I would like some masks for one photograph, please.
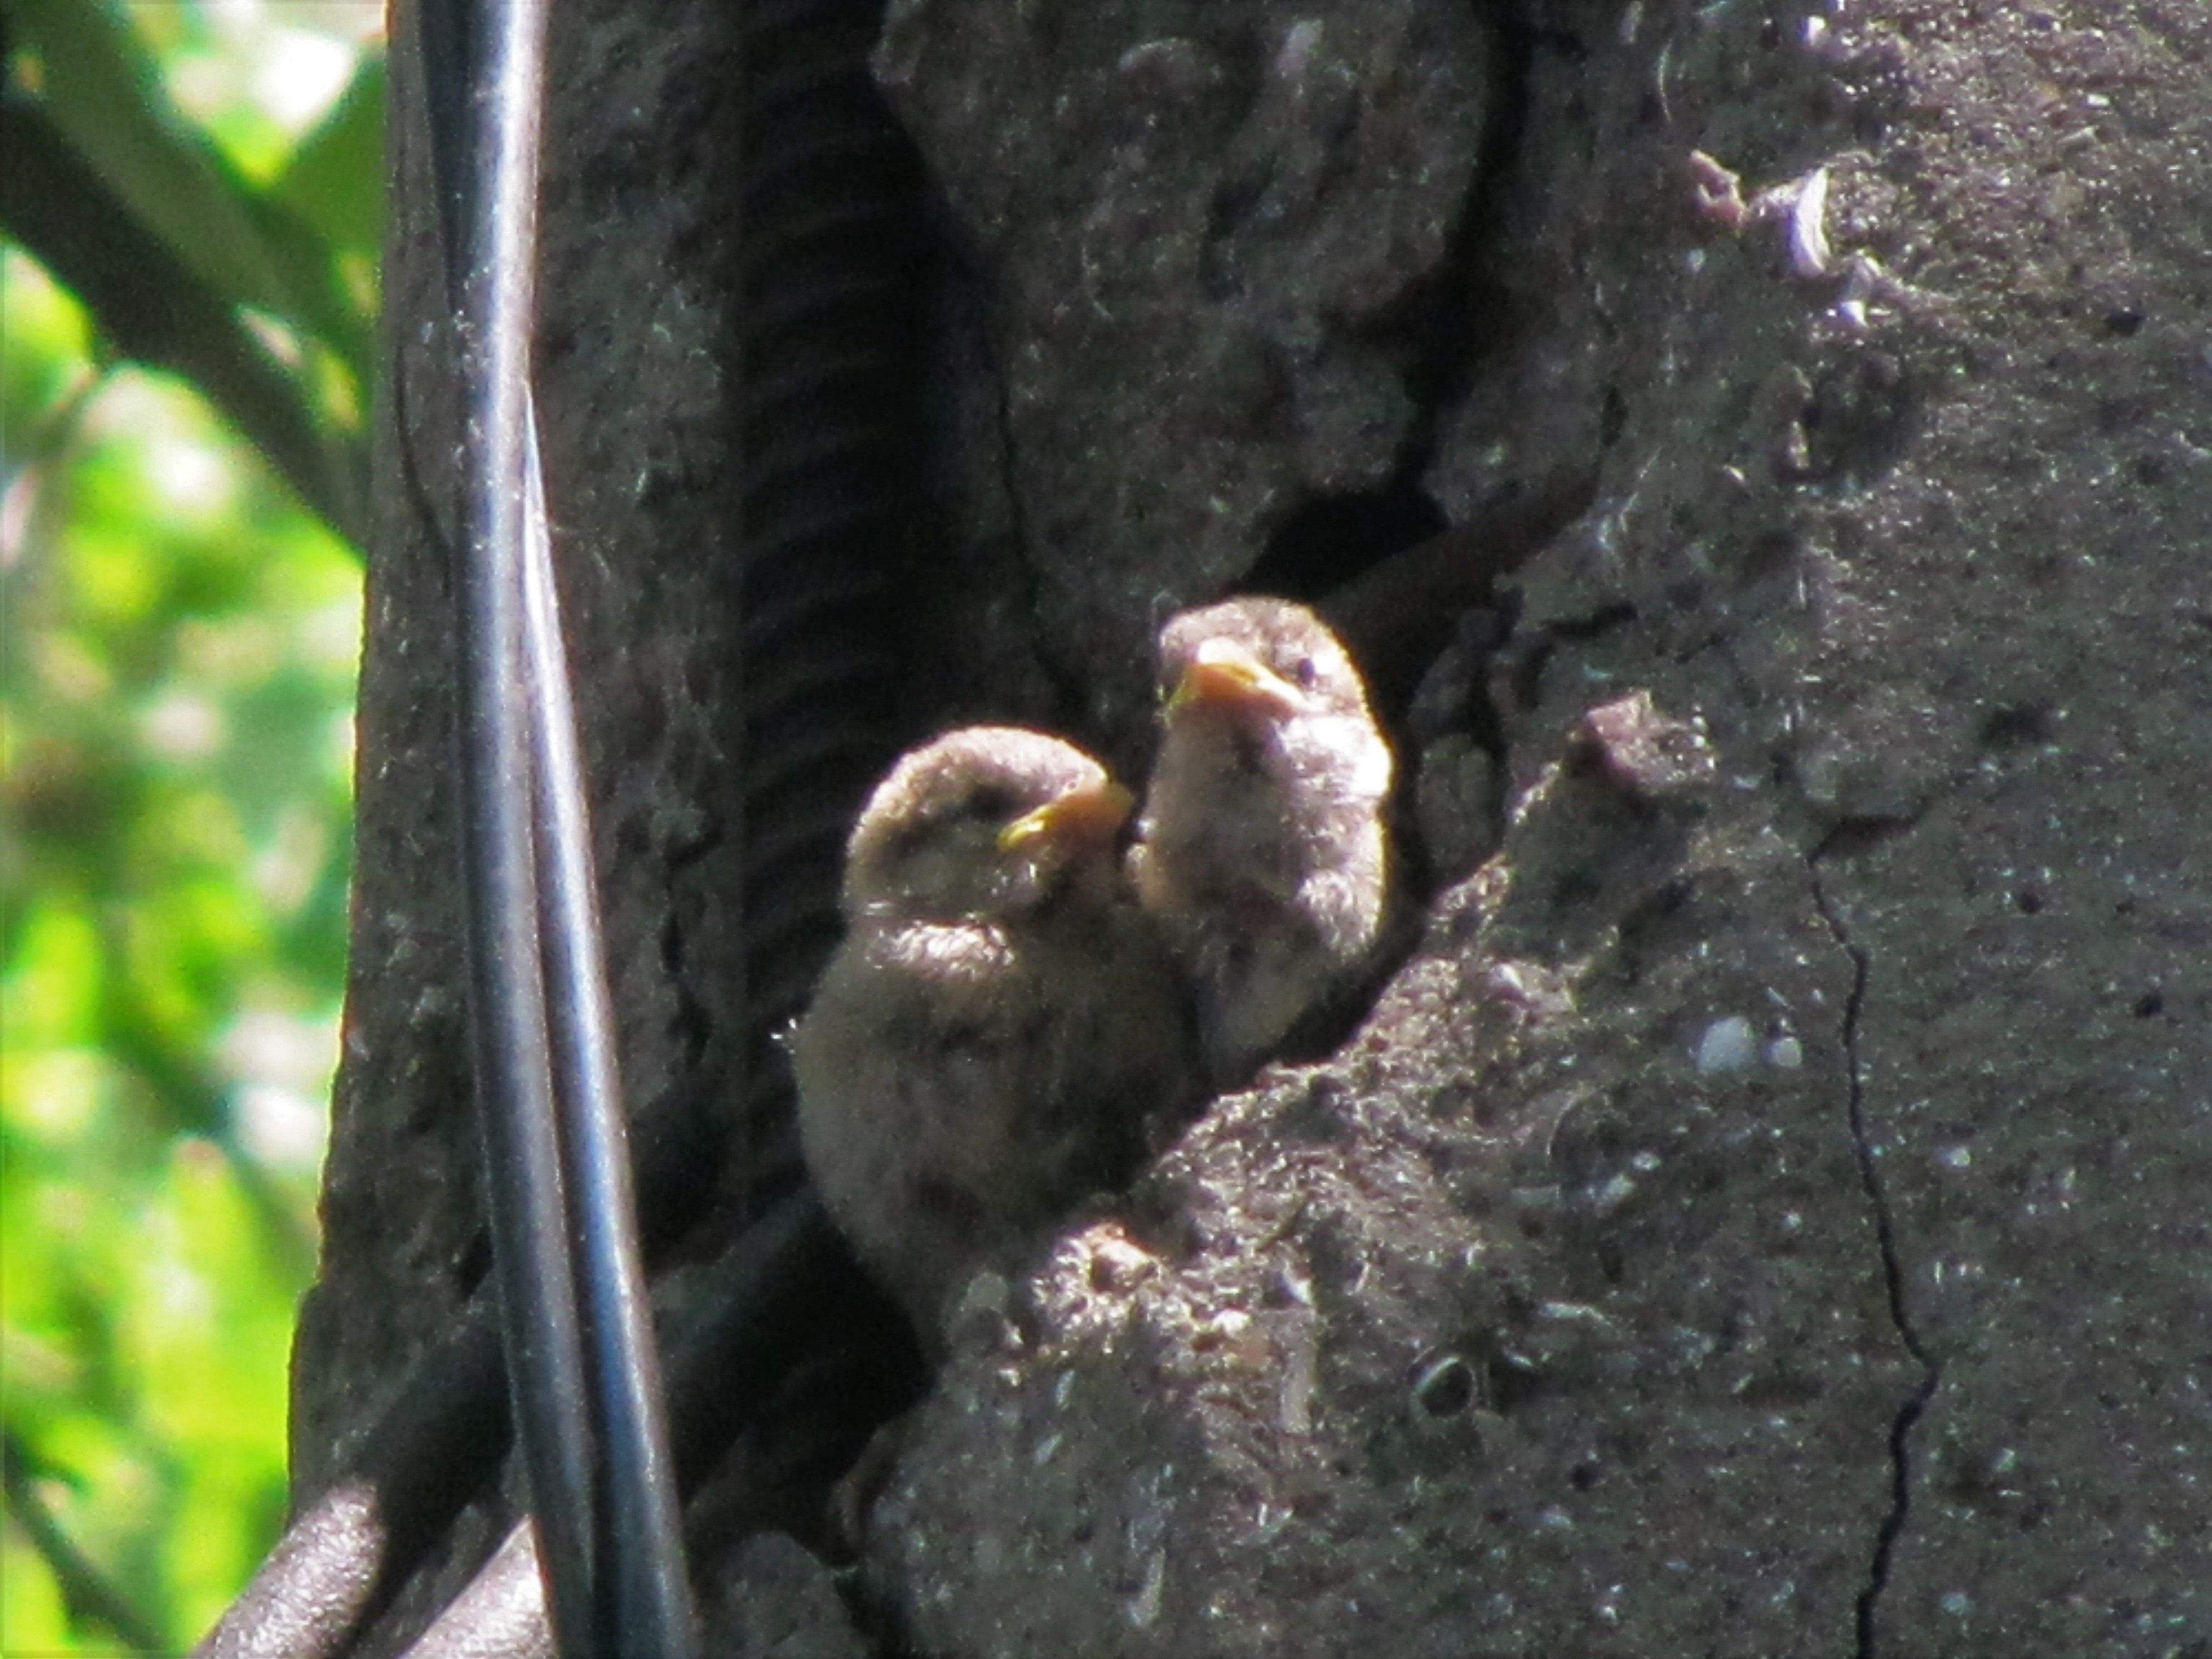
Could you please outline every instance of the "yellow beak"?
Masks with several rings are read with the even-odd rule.
[[[1191,704],[1234,710],[1247,709],[1279,718],[1303,711],[1307,704],[1304,695],[1243,647],[1226,639],[1214,638],[1201,642],[1184,668],[1166,707],[1171,713]]]
[[[1093,786],[1079,787],[1067,792],[1006,825],[997,836],[997,845],[1002,853],[1023,849],[1040,841],[1068,847],[1100,846],[1109,843],[1126,823],[1135,804],[1132,793],[1109,779]]]

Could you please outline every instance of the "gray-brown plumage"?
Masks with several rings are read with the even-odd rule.
[[[1382,945],[1393,878],[1384,817],[1393,757],[1370,713],[1359,672],[1330,629],[1305,607],[1278,599],[1242,598],[1182,614],[1165,624],[1158,647],[1163,707],[1161,740],[1129,868],[1142,904],[1156,918],[1193,984],[1209,1073],[1217,1087],[1239,1083],[1334,1000],[1363,982]]]
[[[951,732],[908,755],[875,791],[849,840],[842,900],[848,930],[793,1040],[805,1157],[824,1200],[865,1264],[904,1303],[927,1343],[937,1341],[948,1297],[975,1267],[1012,1263],[1085,1196],[1125,1182],[1146,1152],[1149,1136],[1182,1115],[1199,1086],[1188,1010],[1152,926],[1135,905],[1117,868],[1115,842],[1132,801],[1093,759],[1054,738],[1012,727],[972,727]]]

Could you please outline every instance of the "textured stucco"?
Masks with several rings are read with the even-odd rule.
[[[1425,934],[1342,1051],[1220,1103],[1121,1205],[1087,1215],[1034,1279],[980,1300],[934,1395],[882,1456],[849,1599],[865,1630],[930,1654],[2188,1653],[2209,1645],[2207,1358],[2212,649],[2212,15],[2195,4],[1874,0],[1758,8],[1552,0],[1285,6],[901,0],[876,64],[929,169],[941,227],[930,546],[905,578],[927,647],[910,714],[1056,718],[1127,765],[1146,753],[1144,641],[1160,613],[1247,580],[1328,601],[1405,544],[1528,501],[1587,496],[1589,508],[1539,547],[1473,551],[1446,660],[1370,661],[1378,678],[1422,689],[1396,730],[1432,887]],[[732,1012],[725,754],[734,620],[714,573],[728,440],[714,297],[726,281],[711,9],[600,4],[579,22],[551,175],[546,404],[580,655],[592,672],[618,993],[635,1093],[725,1076]],[[301,1340],[302,1472],[454,1304],[473,1224],[452,928],[434,553],[401,538],[372,568],[355,1009],[327,1202],[328,1259]],[[787,1555],[772,1575],[829,1652],[852,1634]],[[403,317],[425,281],[404,235],[387,291]],[[440,348],[402,330],[402,370]]]

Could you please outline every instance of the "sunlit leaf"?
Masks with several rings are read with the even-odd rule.
[[[12,248],[0,248],[0,291],[6,295],[8,350],[0,353],[0,395],[9,412],[50,411],[60,402],[66,386],[79,374],[91,348],[91,331],[84,311],[66,289],[47,279],[36,264]],[[15,427],[4,435],[11,466],[40,458],[46,446],[25,443],[23,430]]]
[[[341,276],[364,315],[374,309],[375,266],[381,245],[384,196],[382,184],[386,75],[384,58],[374,56],[362,60],[343,95],[319,123],[300,140],[270,193],[319,234],[340,265]],[[352,289],[356,281],[368,284],[363,290]]]
[[[0,1353],[9,1428],[35,1450],[40,1510],[177,1651],[223,1606],[282,1521],[289,1328],[312,1264],[313,1165],[343,976],[349,768],[347,715],[359,630],[359,564],[178,380],[89,356],[99,348],[79,307],[19,253],[0,251],[9,318],[0,384]],[[253,76],[199,72],[240,19],[164,1],[125,17],[104,0],[7,0],[30,94],[85,100],[106,125],[82,142],[126,169],[142,163],[180,232],[227,240],[246,222],[223,289],[289,330],[327,419],[357,421],[363,396],[334,353],[367,339],[368,286],[337,263],[374,246],[380,94],[373,73],[292,153],[291,125],[240,102]],[[108,1630],[71,1624],[21,1526],[0,1522],[0,1651],[112,1652]],[[309,276],[286,266],[286,248],[314,250]],[[174,59],[155,68],[141,39]]]
[[[10,0],[9,16],[19,46],[36,53],[38,88],[58,126],[141,217],[221,291],[241,301],[277,307],[286,287],[246,202],[249,191],[226,161],[175,112],[155,64],[125,16],[105,0]]]
[[[123,198],[134,217],[150,228],[222,297],[317,335],[337,356],[356,386],[367,383],[369,322],[356,271],[349,275],[323,236],[288,200],[255,186],[176,109],[156,66],[126,17],[106,0],[11,0],[10,15],[21,40],[35,54],[43,106],[77,150]],[[303,363],[295,368],[312,392],[313,378]]]
[[[52,1052],[74,1049],[95,1036],[99,1002],[95,989],[100,970],[100,942],[95,927],[68,894],[50,891],[40,896],[13,928],[0,994],[0,1023],[8,1033],[11,1048],[26,1063],[34,1065]],[[12,1086],[23,1079],[9,1066],[0,1071],[0,1098],[12,1098]]]
[[[0,1577],[7,1583],[8,1593],[0,1596],[0,1652],[25,1656],[71,1651],[68,1619],[54,1577],[10,1518],[0,1519]]]

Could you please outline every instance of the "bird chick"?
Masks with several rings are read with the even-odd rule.
[[[1097,762],[1067,744],[1034,731],[986,726],[954,731],[907,755],[873,793],[849,840],[842,899],[848,931],[792,1041],[804,1156],[825,1203],[865,1264],[906,1306],[927,1345],[939,1346],[946,1300],[974,1267],[1010,1265],[1085,1195],[1126,1182],[1146,1151],[1148,1139],[1193,1103],[1200,1085],[1188,1012],[1154,928],[1130,897],[1116,863],[1115,841],[1133,803]]]
[[[1193,985],[1210,1079],[1216,1087],[1232,1086],[1364,981],[1382,947],[1392,877],[1383,810],[1392,781],[1392,755],[1374,720],[1359,672],[1332,631],[1308,608],[1279,599],[1243,598],[1177,615],[1164,627],[1158,644],[1163,732],[1128,870],[1143,907],[1157,919]]]

